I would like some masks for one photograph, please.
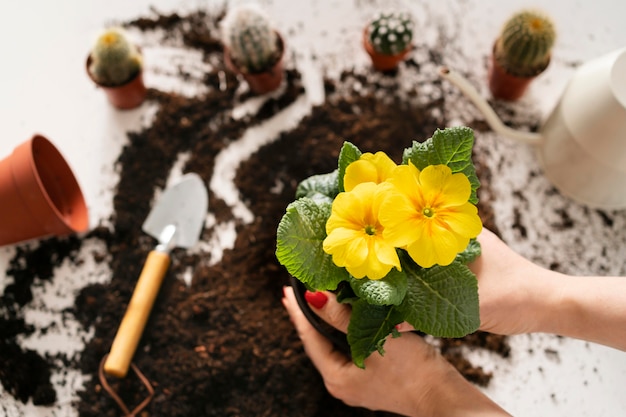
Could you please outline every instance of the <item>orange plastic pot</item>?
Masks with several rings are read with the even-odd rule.
[[[86,70],[89,77],[96,85],[104,91],[109,102],[115,107],[121,110],[126,110],[135,108],[141,105],[145,99],[147,92],[143,79],[143,72],[141,69],[136,76],[124,84],[117,86],[111,86],[98,83],[92,76],[89,70],[91,62],[91,56],[88,56],[86,63]]]
[[[10,155],[0,161],[0,245],[7,245],[38,238],[53,236],[62,236],[87,230],[88,226],[88,211],[80,187],[69,166],[59,151],[48,139],[40,135],[34,135],[31,139],[17,146]]]
[[[283,62],[284,50],[284,44],[281,36],[277,33],[277,43],[279,44],[280,56],[274,66],[265,71],[257,73],[254,73],[243,71],[239,68],[236,62],[232,60],[230,52],[228,48],[224,47],[224,58],[227,68],[234,73],[243,76],[252,91],[257,94],[265,94],[276,90],[280,85],[284,76]]]
[[[362,42],[365,50],[370,57],[375,70],[382,72],[389,72],[394,70],[398,67],[399,63],[403,61],[412,49],[410,46],[400,53],[393,55],[382,54],[375,51],[371,43],[368,38],[366,27],[363,32]]]
[[[525,77],[513,75],[500,65],[495,57],[495,42],[492,51],[488,73],[488,82],[491,93],[494,98],[509,101],[515,101],[521,98],[525,93],[530,84],[539,74],[543,72],[549,63],[545,66],[538,69],[535,73]]]

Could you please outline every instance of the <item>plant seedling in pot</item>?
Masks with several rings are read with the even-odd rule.
[[[142,72],[143,68],[143,61],[139,49],[129,41],[127,35],[123,29],[115,27],[105,30],[97,39],[87,59],[87,72],[90,78],[100,87],[104,90],[110,103],[118,109],[131,109],[137,107],[144,101],[146,94],[146,88],[143,82]]]
[[[474,139],[473,131],[465,126],[436,131],[431,138],[422,143],[415,142],[404,151],[402,163],[398,166],[383,152],[363,153],[351,143],[345,142],[339,155],[338,169],[331,173],[313,176],[299,183],[294,202],[289,205],[278,226],[276,257],[292,276],[310,290],[329,290],[338,292],[338,299],[353,305],[347,336],[350,353],[355,364],[363,368],[366,357],[375,351],[384,353],[383,345],[390,334],[397,335],[396,326],[406,321],[419,331],[439,337],[461,337],[478,330],[479,323],[477,279],[466,265],[480,255],[480,246],[475,239],[483,227],[476,208],[479,183],[471,157]]]
[[[513,101],[522,97],[531,81],[547,69],[549,64],[556,35],[554,25],[548,16],[536,11],[523,10],[510,17],[503,27],[493,47],[489,77],[489,87],[494,98]]]
[[[395,70],[398,66],[406,57],[412,48],[413,30],[414,23],[410,14],[405,12],[391,11],[389,12],[379,12],[367,25],[363,33],[363,46],[370,57],[374,68],[379,71],[384,72]]]
[[[249,4],[235,7],[231,9],[221,22],[222,38],[224,49],[224,56],[227,67],[235,73],[243,76],[252,91],[258,94],[264,94],[276,90],[280,85],[284,77],[282,60],[284,53],[284,41],[278,32],[273,28],[267,15],[255,5]]]

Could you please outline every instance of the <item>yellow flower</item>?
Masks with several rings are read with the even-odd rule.
[[[398,166],[389,180],[396,188],[391,192],[380,208],[380,221],[384,228],[383,236],[385,240],[397,247],[405,248],[413,260],[422,267],[430,267],[436,264],[449,265],[458,254],[466,248],[471,238],[475,238],[481,231],[482,225],[475,206],[468,201],[471,193],[471,186],[467,177],[461,173],[452,174],[451,169],[444,165],[428,166],[420,172],[412,163]]]
[[[390,175],[392,171],[396,168],[396,164],[383,152],[380,151],[375,154],[369,153],[365,153],[361,155],[360,159],[349,164],[344,175],[344,187],[345,191],[350,191],[357,185],[364,182],[373,182],[377,184],[384,182]]]
[[[332,256],[334,263],[340,267],[344,267],[355,278],[367,277],[374,280],[383,278],[394,266],[401,270],[400,262],[394,246],[390,245],[383,237],[384,229],[378,219],[381,204],[390,187],[388,183],[378,185],[372,182],[365,182],[356,186],[349,192],[341,192],[335,199],[332,205],[331,215],[326,224],[327,236],[323,242],[323,250]]]

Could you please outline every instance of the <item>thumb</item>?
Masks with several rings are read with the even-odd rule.
[[[350,320],[351,309],[348,305],[337,302],[335,294],[327,291],[321,291],[311,292],[307,290],[305,294],[305,298],[311,307],[312,310],[323,320],[335,328],[347,334],[348,325]]]

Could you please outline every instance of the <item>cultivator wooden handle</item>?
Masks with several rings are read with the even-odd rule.
[[[126,311],[111,347],[110,352],[104,364],[104,372],[109,375],[121,378],[125,377],[144,329],[146,323],[162,282],[170,263],[169,253],[154,250],[149,253]]]

